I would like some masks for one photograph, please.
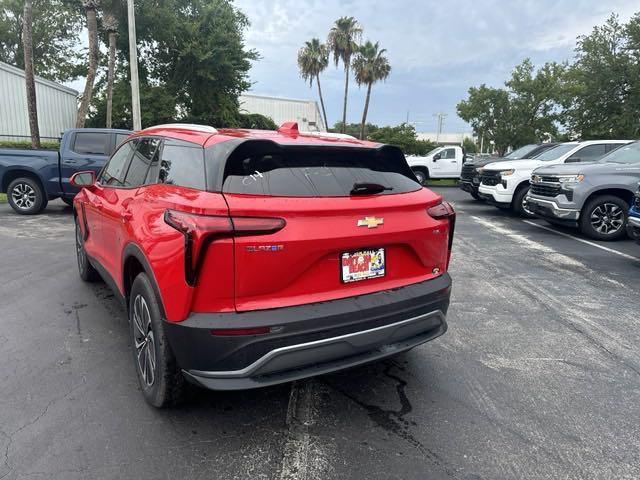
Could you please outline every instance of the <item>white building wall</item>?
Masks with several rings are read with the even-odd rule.
[[[75,126],[78,92],[72,89],[36,76],[36,94],[40,135],[44,142],[50,138],[59,138],[64,130]],[[0,62],[0,140],[27,140],[30,136],[24,71],[4,63]]]
[[[324,124],[317,102],[313,101],[292,99],[249,94],[244,94],[239,97],[240,109],[241,113],[255,113],[264,115],[270,117],[278,125],[288,121],[296,121],[300,131],[319,131],[326,132],[326,127]]]
[[[417,132],[417,140],[426,140],[443,145],[462,145],[465,138],[474,139],[472,132],[452,133],[442,132],[438,134],[437,132]]]

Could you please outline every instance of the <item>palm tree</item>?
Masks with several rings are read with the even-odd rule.
[[[116,10],[118,2],[116,1],[111,2],[111,7],[108,12],[105,13],[103,21],[103,26],[108,35],[109,56],[108,65],[107,85],[106,124],[106,128],[112,128],[112,122],[113,92],[115,69],[116,38],[118,27],[118,20],[116,14]]]
[[[367,85],[367,91],[361,126],[360,139],[364,139],[366,120],[369,105],[372,86],[375,82],[386,79],[392,70],[387,58],[384,56],[386,49],[379,49],[379,42],[374,43],[368,41],[362,45],[354,58],[352,66],[355,74],[356,83],[360,86]]]
[[[94,83],[98,66],[98,48],[97,25],[97,16],[96,11],[100,4],[100,0],[82,0],[83,7],[86,15],[89,45],[88,58],[89,63],[87,76],[84,91],[81,100],[77,115],[76,124],[76,128],[83,128],[92,96]]]
[[[327,43],[333,57],[336,66],[338,66],[339,61],[342,60],[345,70],[345,85],[342,124],[342,133],[344,133],[346,124],[347,99],[348,95],[349,73],[352,55],[358,50],[358,42],[362,34],[362,30],[356,19],[352,17],[340,17],[334,24],[329,33]]]
[[[32,0],[25,0],[23,15],[22,38],[24,54],[25,75],[25,79],[27,98],[28,113],[30,128],[32,148],[40,148],[40,139],[38,121],[36,97],[33,57],[33,38],[32,34],[33,12]]]
[[[317,84],[324,121],[325,128],[328,128],[327,118],[323,99],[319,74],[325,70],[328,65],[329,59],[329,53],[325,44],[322,44],[318,38],[314,38],[309,41],[305,42],[305,46],[300,49],[298,53],[298,64],[301,77],[306,81],[309,81],[311,87],[315,78]]]

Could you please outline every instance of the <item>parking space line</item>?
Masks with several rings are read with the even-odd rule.
[[[545,230],[549,231],[561,236],[565,237],[570,238],[577,241],[600,249],[620,256],[624,258],[636,261],[640,261],[640,258],[633,256],[593,242],[583,239],[574,236],[563,232],[558,231],[552,228],[546,226],[540,225],[534,222],[527,220],[523,220],[523,222],[529,225]]]

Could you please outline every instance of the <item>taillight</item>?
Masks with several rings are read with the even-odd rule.
[[[190,286],[195,286],[198,274],[208,246],[213,241],[220,238],[226,238],[236,236],[259,235],[266,235],[274,233],[285,227],[286,223],[282,218],[238,217],[202,215],[178,211],[169,209],[165,211],[164,220],[167,224],[182,233],[185,239],[185,279]]]
[[[448,252],[447,263],[447,269],[449,264],[451,253],[454,233],[456,216],[455,210],[451,204],[443,201],[439,204],[426,210],[427,212],[432,218],[439,220],[448,220],[449,224]]]

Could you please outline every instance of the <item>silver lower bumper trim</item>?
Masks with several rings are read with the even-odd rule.
[[[547,200],[543,200],[535,197],[527,196],[526,198],[526,202],[540,205],[549,208],[551,212],[556,218],[568,220],[578,220],[580,215],[580,210],[574,209],[570,209],[559,207],[556,202]]]

